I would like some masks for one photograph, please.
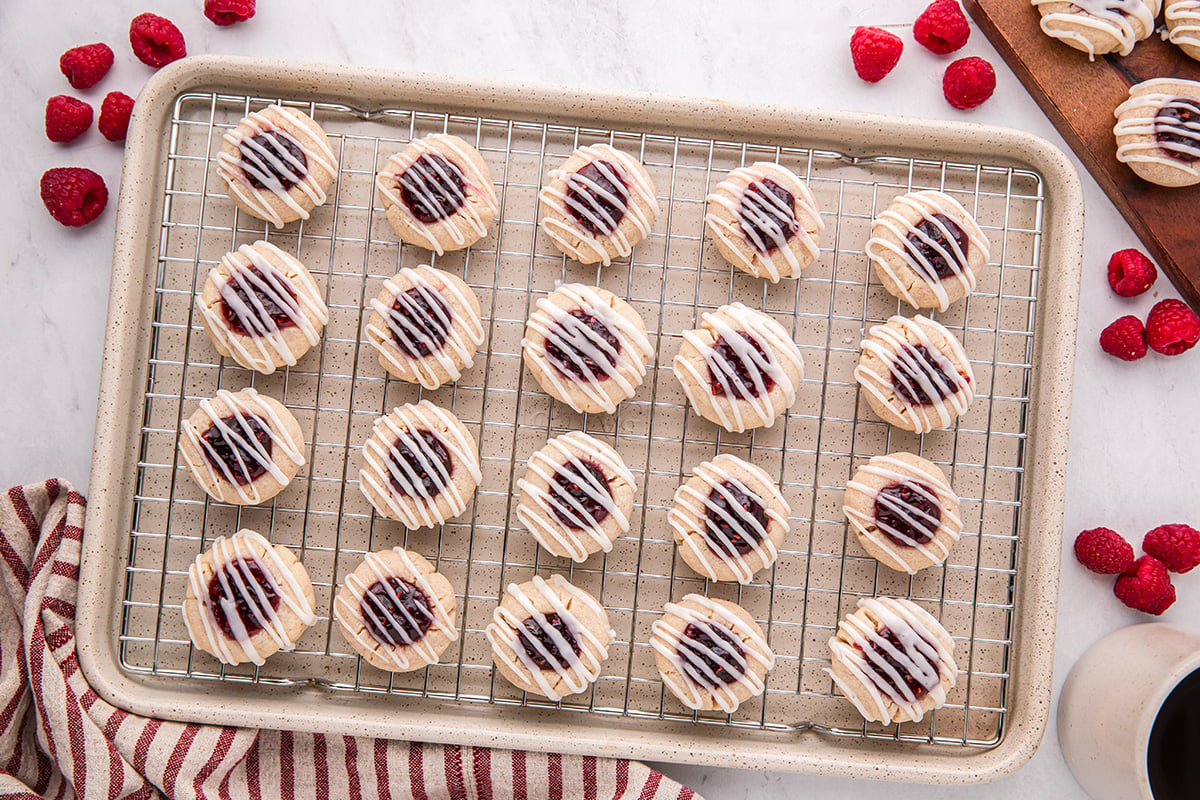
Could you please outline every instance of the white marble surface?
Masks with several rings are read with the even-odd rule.
[[[0,4],[0,141],[7,143],[0,170],[0,281],[0,486],[58,475],[87,486],[114,220],[112,206],[98,222],[80,231],[65,230],[47,216],[37,199],[38,177],[48,167],[75,163],[97,169],[116,191],[122,150],[92,130],[72,146],[54,146],[42,136],[42,106],[49,95],[71,91],[56,68],[59,53],[80,43],[106,39],[117,53],[117,67],[101,85],[82,95],[97,108],[104,93],[117,88],[133,95],[150,73],[128,53],[126,21],[149,7],[174,19],[186,33],[190,53],[241,53],[587,86],[878,111],[1011,125],[1063,143],[977,31],[961,55],[982,54],[999,67],[996,97],[973,113],[954,112],[940,96],[943,63],[911,41],[897,70],[879,86],[860,83],[848,63],[847,40],[856,24],[906,25],[926,0],[703,2],[446,2],[262,0],[256,20],[232,29],[217,29],[201,16],[199,0],[58,0],[55,4],[8,0]],[[1124,313],[1145,314],[1156,298],[1119,299],[1110,292],[1102,273],[1112,250],[1137,245],[1136,238],[1092,180],[1084,175],[1088,222],[1066,516],[1067,533],[1103,523],[1136,537],[1159,522],[1196,519],[1200,482],[1200,429],[1195,416],[1200,385],[1200,350],[1174,360],[1155,356],[1130,366],[1102,355],[1095,341],[1105,323]],[[717,769],[664,767],[711,798],[843,797],[936,800],[940,798],[1085,797],[1063,764],[1052,718],[1045,742],[1031,763],[1012,777],[985,786],[935,788]],[[1064,559],[1056,655],[1056,690],[1080,653],[1104,633],[1144,618],[1120,606],[1110,594],[1110,582],[1087,574],[1070,556]],[[1180,600],[1162,619],[1195,627],[1200,609],[1200,576],[1179,580]],[[1155,294],[1174,295],[1164,279]]]

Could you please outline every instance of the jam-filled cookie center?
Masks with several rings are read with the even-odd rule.
[[[411,644],[423,638],[434,621],[430,599],[418,586],[397,576],[389,576],[370,585],[363,594],[360,603],[360,615],[367,629],[374,639],[389,646],[398,646]]]
[[[239,638],[235,633],[231,624],[230,611],[234,613],[244,629],[246,638],[252,636],[263,629],[278,607],[280,600],[276,587],[261,564],[255,559],[239,559],[225,565],[209,580],[208,593],[213,616],[220,630],[231,639]]]
[[[903,352],[895,354],[891,367],[892,386],[896,393],[909,403],[916,405],[929,405],[944,399],[957,391],[959,387],[958,376],[952,377],[943,370],[941,363],[924,345],[905,346]]]
[[[412,497],[433,498],[449,484],[453,468],[451,455],[441,438],[429,430],[408,431],[398,438],[389,451],[389,476],[392,487],[401,494]]]
[[[610,235],[620,224],[628,210],[629,192],[619,170],[609,161],[600,160],[590,162],[567,178],[566,205],[567,211],[578,224],[593,235]]]
[[[449,218],[466,204],[466,180],[459,167],[438,153],[429,152],[423,154],[396,179],[402,200],[409,211],[419,222],[429,224]]]
[[[611,373],[621,349],[621,341],[599,318],[582,309],[576,309],[554,325],[546,338],[546,352],[555,367],[561,371],[578,379],[590,381],[603,379]]]
[[[422,287],[414,287],[396,295],[387,322],[395,344],[403,353],[412,358],[424,358],[444,348],[451,328],[452,318],[449,306],[436,291]]]
[[[876,528],[894,543],[901,546],[910,546],[914,543],[925,544],[933,538],[940,524],[941,516],[941,507],[932,489],[924,484],[906,482],[889,485],[879,490],[874,503],[874,515]]]
[[[713,688],[735,682],[745,675],[746,666],[745,651],[731,632],[724,627],[711,622],[692,622],[685,627],[677,648],[680,659],[681,671],[694,682],[704,687]]]
[[[553,612],[544,616],[545,626],[535,617],[526,618],[518,629],[521,646],[532,663],[542,670],[554,670],[557,666],[551,662],[550,658],[559,665],[565,665],[570,661],[561,650],[550,629],[556,631],[566,643],[575,657],[581,653],[581,644],[564,619],[558,614]]]
[[[962,272],[966,266],[965,260],[968,254],[969,238],[961,226],[945,214],[936,214],[931,218],[925,218],[906,236],[906,245],[911,257],[911,263],[928,278],[946,279],[957,272]],[[962,254],[964,260],[959,260],[957,253]],[[932,268],[933,275],[928,274]]]
[[[244,139],[239,143],[240,167],[253,188],[286,191],[304,180],[308,173],[307,157],[298,143],[284,131],[272,130]]]
[[[590,460],[573,459],[559,466],[550,482],[551,510],[561,523],[572,529],[590,528],[603,522],[608,516],[612,495],[610,486],[603,470]]]
[[[260,331],[278,330],[298,324],[294,314],[285,305],[295,305],[296,294],[290,283],[275,273],[263,273],[257,266],[241,270],[220,287],[222,316],[229,328],[239,335],[254,336]]]
[[[1154,121],[1155,140],[1166,154],[1172,158],[1187,163],[1193,163],[1200,160],[1200,104],[1191,99],[1179,97],[1169,101],[1159,110]]]
[[[739,220],[743,234],[749,243],[760,252],[767,254],[785,245],[799,230],[800,226],[795,216],[795,199],[793,194],[770,178],[764,178],[749,185],[743,194],[739,210]]]
[[[266,460],[270,458],[272,449],[272,439],[266,427],[257,417],[248,415],[240,418],[234,414],[220,419],[220,425],[214,423],[202,436],[204,456],[217,468],[224,466],[237,484],[242,485],[249,484],[268,471]],[[262,451],[255,447],[252,441],[257,442]]]
[[[714,396],[728,396],[732,399],[753,399],[767,393],[775,386],[775,382],[767,367],[771,360],[762,344],[756,339],[743,332],[735,332],[728,336],[721,336],[712,347],[712,354],[708,361],[711,391]]]
[[[729,556],[744,555],[754,549],[765,535],[768,522],[765,507],[758,497],[745,491],[732,481],[726,481],[711,490],[706,502],[705,535],[715,549]]]
[[[903,655],[899,658],[878,642],[871,641],[863,653],[872,668],[865,672],[878,688],[894,696],[910,696],[919,702],[939,681],[938,667],[941,660],[927,651],[937,652],[934,647],[914,632],[908,637],[912,640],[907,646],[895,632],[885,626],[876,633],[888,643],[895,652]]]

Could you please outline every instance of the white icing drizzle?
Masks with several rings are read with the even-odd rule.
[[[212,547],[212,570],[221,587],[220,606],[236,642],[247,659],[260,666],[266,662],[251,644],[251,638],[238,612],[237,603],[239,599],[250,609],[256,622],[282,651],[294,650],[296,641],[289,636],[284,622],[276,609],[271,606],[264,588],[249,576],[249,564],[258,563],[267,582],[282,604],[292,611],[307,628],[316,622],[315,613],[299,581],[268,540],[252,530],[242,529],[229,538],[222,536],[215,540]],[[209,582],[202,578],[199,557],[189,568],[190,588],[199,605],[199,615],[206,638],[216,651],[215,655],[222,663],[235,664],[235,655],[228,645],[229,640],[217,621],[209,593]],[[187,614],[183,614],[190,637],[195,640]],[[255,553],[261,549],[264,553],[261,557]]]
[[[328,310],[312,277],[297,260],[266,240],[240,246],[237,252],[250,261],[249,266],[242,266],[231,252],[223,256],[220,263],[228,277],[218,268],[210,270],[208,278],[213,282],[221,300],[210,308],[198,297],[197,306],[204,318],[207,328],[224,348],[234,353],[238,363],[265,374],[272,374],[277,369],[272,353],[289,366],[296,365],[298,356],[262,301],[264,297],[278,307],[303,335],[310,347],[318,343],[323,326],[328,322]],[[241,335],[230,329],[222,314],[222,305],[227,306],[249,335]],[[244,302],[235,292],[233,286],[239,287],[250,302]],[[271,258],[282,261],[288,272],[280,271]]]
[[[872,352],[887,368],[887,374],[881,375],[859,363],[855,370],[855,378],[864,390],[872,394],[884,405],[890,405],[892,398],[902,405],[902,414],[914,423],[914,433],[924,433],[949,426],[957,415],[964,413],[974,397],[974,376],[965,352],[955,336],[938,323],[926,317],[919,315],[911,319],[900,316],[892,316],[886,325],[875,325],[870,330],[870,337],[862,343],[863,352]],[[911,375],[913,388],[921,390],[932,401],[928,404],[916,404],[893,388],[893,379],[897,364],[901,364],[905,374],[898,377],[904,382]],[[950,380],[949,384],[932,372],[924,359],[911,348],[922,345]],[[925,326],[933,326],[942,333],[949,357],[938,348],[925,330]],[[967,377],[960,376],[958,363],[963,365]],[[907,343],[909,336],[917,340],[912,344]]]
[[[702,327],[710,330],[714,338],[713,344],[706,343],[699,330],[684,331],[683,336],[704,358],[703,368],[677,355],[674,361],[675,371],[685,373],[691,380],[680,380],[684,391],[693,406],[700,391],[712,397],[709,370],[721,386],[725,394],[712,404],[722,426],[733,432],[741,432],[763,420],[767,428],[774,424],[776,415],[770,394],[777,390],[783,394],[785,409],[795,402],[797,388],[778,359],[783,358],[802,372],[803,360],[798,347],[782,326],[771,317],[736,302],[701,316]],[[744,366],[753,380],[755,396],[751,397],[736,377],[738,366]],[[729,345],[739,363],[735,363],[714,347],[723,339]],[[743,333],[756,340],[766,353],[761,354],[744,338]],[[763,376],[769,377],[775,385],[769,393]],[[743,402],[752,411],[748,418]],[[732,323],[726,320],[726,316],[734,318]]]
[[[560,397],[569,397],[568,386],[576,386],[607,413],[613,413],[619,401],[615,401],[600,383],[611,380],[619,388],[624,398],[633,396],[646,374],[645,362],[654,352],[646,333],[610,306],[596,288],[580,284],[563,284],[552,295],[568,300],[569,308],[562,308],[548,297],[537,300],[535,313],[528,320],[528,330],[538,333],[548,342],[559,348],[583,374],[582,380],[560,370],[549,358],[544,347],[535,348],[527,335],[522,342],[526,360],[543,362],[545,376],[553,383]],[[622,348],[630,348],[637,352],[627,355],[619,353],[585,323],[571,315],[573,310],[581,310],[597,319],[618,339]],[[635,373],[636,381],[624,373],[630,369]],[[595,365],[595,370],[585,364],[588,359]]]
[[[383,500],[392,516],[410,528],[432,527],[444,521],[437,508],[439,498],[445,497],[450,510],[445,518],[456,516],[465,510],[468,500],[450,474],[451,466],[466,469],[476,485],[482,478],[475,444],[450,412],[423,399],[419,404],[398,405],[391,414],[377,419],[371,436],[364,445],[364,466],[360,472],[360,488],[372,488]],[[439,477],[441,488],[431,493],[425,489],[415,469],[402,458],[391,458],[397,442],[403,444],[419,461],[420,470]],[[427,430],[440,441],[450,455],[451,463],[444,466],[420,434]],[[411,497],[400,497],[391,483],[392,477],[415,492]],[[439,421],[446,430],[437,430]]]
[[[1187,107],[1178,101],[1187,100],[1200,108],[1200,82],[1155,79],[1136,85],[1131,91],[1131,96],[1114,111],[1118,121],[1113,132],[1119,139],[1125,136],[1147,136],[1147,140],[1135,140],[1120,144],[1117,150],[1117,160],[1127,163],[1135,162],[1156,164],[1173,168],[1200,178],[1200,161],[1189,163],[1171,157],[1163,151],[1169,150],[1200,158],[1200,121],[1188,123],[1161,114],[1161,109]],[[1193,145],[1156,141],[1156,134],[1160,131],[1176,135],[1191,141]],[[1161,89],[1183,83],[1193,90],[1189,96]],[[1142,116],[1149,110],[1153,116]]]
[[[398,275],[385,281],[384,285],[388,292],[415,315],[418,322],[414,322],[373,297],[370,307],[382,316],[386,324],[386,330],[369,322],[367,330],[376,337],[372,343],[384,358],[398,369],[410,368],[416,373],[419,384],[428,389],[436,389],[444,383],[456,381],[461,377],[462,369],[472,366],[474,352],[484,339],[482,320],[470,313],[470,301],[456,282],[439,279],[437,270],[425,264],[415,268],[403,268]],[[427,314],[400,286],[407,281],[428,304],[445,330],[445,343],[439,343],[431,333],[431,329],[419,322]],[[398,348],[393,338],[397,336],[405,340],[415,352],[420,352],[418,345],[425,344],[430,354],[420,358],[412,357]],[[443,368],[450,376],[448,381],[443,381],[433,364]],[[457,316],[453,311],[455,305],[469,312]],[[440,297],[442,291],[449,295],[450,303]]]
[[[892,722],[891,704],[900,708],[907,719],[918,723],[926,714],[921,701],[931,697],[935,708],[945,703],[947,690],[955,685],[957,668],[952,651],[945,648],[935,632],[941,627],[931,615],[907,599],[882,597],[859,599],[859,611],[845,617],[839,624],[839,634],[849,639],[849,644],[836,637],[829,640],[833,658],[846,667],[858,681],[845,681],[830,669],[826,669],[841,690],[869,721]],[[894,660],[929,693],[918,700],[905,683],[902,674],[870,646],[875,645]],[[901,645],[899,649],[879,633],[884,627],[893,633]],[[879,630],[863,612],[869,611],[879,622]]]
[[[1066,10],[1043,14],[1040,23],[1043,32],[1052,37],[1077,45],[1089,55],[1089,59],[1094,60],[1096,53],[1095,48],[1084,32],[1075,28],[1082,28],[1089,32],[1098,32],[1111,37],[1119,43],[1118,53],[1123,56],[1129,54],[1137,42],[1154,30],[1157,5],[1152,6],[1143,0],[1070,0],[1070,7]],[[1061,0],[1032,0],[1032,4],[1037,7]]]
[[[318,166],[331,175],[337,175],[337,159],[320,127],[308,116],[278,105],[272,105],[262,111],[250,113],[236,128],[224,133],[224,141],[236,147],[237,155],[221,152],[217,155],[218,170],[232,192],[259,216],[281,229],[285,223],[280,215],[261,194],[267,191],[302,219],[307,220],[311,214],[291,193],[298,189],[317,207],[327,200],[326,192],[315,178],[313,166]],[[242,158],[243,148],[252,150],[250,155],[295,181],[295,185],[287,189],[267,170],[257,171],[255,176],[263,185],[263,190],[252,186],[246,176]],[[284,148],[277,150],[252,144],[253,137],[272,131],[278,131],[289,138],[304,154],[308,164],[304,166]],[[288,129],[302,129],[312,142],[307,144]],[[267,110],[284,117],[286,125],[280,125],[267,116]],[[243,126],[250,128],[249,135],[242,132]]]
[[[869,499],[872,511],[865,513],[846,505],[843,510],[856,531],[905,566],[908,573],[913,574],[917,571],[911,564],[912,550],[937,563],[941,563],[947,556],[950,548],[959,537],[956,531],[961,530],[961,521],[951,508],[942,503],[939,493],[953,494],[940,474],[918,468],[914,465],[890,455],[874,456],[858,470],[860,474],[877,476],[887,481],[886,485],[903,484],[939,508],[941,514],[938,519],[896,499],[885,496],[883,502],[889,510],[911,526],[928,530],[930,524],[936,525],[928,542],[920,543],[893,526],[885,524],[876,519],[873,510],[881,491],[859,480],[848,481],[848,488],[861,492]],[[903,548],[888,538],[889,533],[904,542]],[[943,542],[943,533],[952,533],[949,543]]]
[[[230,448],[236,458],[239,472],[247,477],[252,471],[244,456],[249,457],[251,463],[262,468],[281,485],[286,485],[290,480],[276,463],[275,458],[287,458],[299,467],[306,463],[302,452],[286,433],[286,427],[280,415],[267,403],[257,401],[258,393],[249,387],[235,393],[222,389],[217,392],[216,398],[224,403],[233,422],[227,424],[209,399],[201,400],[199,406],[225,441],[234,445]],[[241,485],[235,479],[235,473],[218,457],[213,448],[203,437],[209,428],[198,431],[193,425],[185,424],[180,432],[200,453],[199,463],[194,463],[187,450],[183,450],[184,459],[197,481],[204,485],[223,481],[235,490],[243,503],[255,504],[262,501],[257,479]],[[249,426],[251,418],[258,420],[271,441],[271,453],[260,443]]]
[[[700,491],[685,483],[679,487],[675,499],[676,505],[668,514],[669,524],[680,534],[681,546],[689,549],[704,567],[703,571],[710,579],[717,580],[715,560],[728,566],[742,585],[748,583],[756,570],[774,562],[778,554],[777,547],[768,534],[772,523],[787,530],[788,504],[771,483],[772,495],[766,498],[732,475],[735,467],[753,470],[757,468],[730,454],[721,454],[710,462],[704,462],[695,468],[693,475],[704,480],[704,489]],[[723,483],[730,483],[738,490],[760,502],[768,519],[766,528],[749,514],[735,514],[717,505],[711,498],[714,492],[725,499],[728,505],[736,508],[739,504]],[[733,542],[717,528],[708,529],[707,516],[710,511],[742,536],[752,549],[745,554],[739,553],[733,546]],[[725,541],[722,548],[714,547],[709,537],[712,533]],[[776,503],[783,504],[786,513],[780,514],[774,507]],[[754,565],[747,558],[751,553],[758,557],[759,563]],[[693,521],[698,521],[700,529],[696,530]],[[687,511],[678,506],[686,502]]]
[[[589,538],[605,553],[612,551],[613,542],[602,528],[602,521],[565,493],[555,494],[553,490],[555,476],[563,465],[569,466],[577,484],[589,499],[602,507],[615,520],[620,533],[628,532],[631,522],[618,506],[608,484],[599,484],[585,465],[586,461],[593,461],[610,480],[622,480],[632,489],[635,485],[632,473],[612,448],[582,432],[574,431],[552,439],[529,459],[528,470],[552,488],[546,489],[525,477],[517,483],[523,498],[517,509],[518,520],[542,546],[555,555],[564,555],[577,562],[583,561],[591,554],[585,543]],[[586,524],[580,529],[574,529],[562,523],[553,510],[559,501],[569,505],[569,513]],[[577,452],[587,453],[582,458]]]
[[[784,276],[776,263],[776,254],[786,262],[788,275],[795,276],[804,268],[788,239],[789,230],[779,225],[775,217],[794,220],[790,230],[806,251],[809,264],[819,256],[818,240],[799,222],[794,209],[763,186],[756,192],[748,191],[757,183],[769,178],[793,195],[795,204],[816,219],[818,232],[825,229],[815,199],[807,185],[781,166],[766,161],[736,170],[716,187],[715,191],[707,197],[708,202],[725,208],[734,218],[730,221],[710,212],[705,214],[705,222],[712,235],[726,245],[738,266],[749,272],[757,272],[760,267],[745,251],[745,243],[762,256],[761,267],[766,270],[768,281],[777,282]],[[740,220],[744,214],[756,227],[744,227]],[[765,240],[758,235],[759,230],[767,236]]]
[[[891,251],[911,267],[920,281],[932,291],[937,301],[937,310],[945,310],[951,302],[942,279],[938,276],[933,262],[908,243],[909,235],[931,248],[946,261],[953,273],[944,280],[953,280],[960,284],[967,295],[974,290],[977,278],[967,256],[973,249],[981,254],[984,263],[989,258],[989,243],[958,201],[939,191],[919,191],[898,197],[895,202],[914,210],[922,216],[917,224],[910,223],[899,211],[889,208],[876,219],[876,224],[888,230],[895,238],[872,235],[864,250],[874,263],[890,277],[904,300],[914,307],[921,307],[905,281],[887,262],[886,253]],[[960,248],[949,227],[935,217],[940,214],[957,223],[969,240],[965,251]],[[946,241],[949,249],[938,244],[936,240],[917,227],[927,220]]]
[[[630,156],[604,143],[578,148],[572,156],[581,156],[594,163],[603,176],[616,186],[624,186],[628,199],[607,190],[597,182],[579,174],[578,170],[569,174],[561,169],[550,170],[550,181],[541,191],[541,201],[563,218],[543,216],[541,228],[566,251],[589,250],[607,267],[612,259],[603,243],[611,242],[620,258],[631,254],[634,243],[647,235],[659,210],[654,188],[639,164]],[[624,217],[619,221],[597,204],[583,202],[567,197],[573,187],[583,199],[601,198],[618,208],[624,208]],[[601,230],[611,230],[609,234],[593,234],[578,223],[572,215],[572,210]],[[632,241],[621,225],[628,218],[640,234]],[[562,189],[555,187],[555,181],[562,181]]]
[[[560,591],[570,595],[576,606],[585,606],[603,620],[606,616],[604,610],[591,595],[575,587],[556,573],[548,583],[538,575],[529,584],[509,584],[505,592],[519,604],[523,617],[502,606],[496,607],[493,620],[485,631],[496,657],[510,669],[520,674],[527,674],[544,696],[556,701],[565,696],[581,692],[599,677],[601,664],[608,656],[608,644],[580,622],[559,596]],[[525,593],[523,586],[531,586],[548,604],[580,646],[580,653],[576,654],[560,631],[549,623],[547,615],[537,610],[534,600]],[[520,636],[524,621],[531,617],[557,649],[557,656],[539,640]],[[542,670],[524,649],[523,640],[530,642],[540,657],[550,665],[551,670]],[[560,692],[554,688],[560,681],[565,689]],[[546,672],[554,673],[555,681],[548,680]],[[501,647],[500,642],[513,652],[511,656]],[[615,631],[609,630],[609,640],[615,636]]]
[[[705,697],[711,697],[726,714],[735,711],[741,702],[731,687],[735,683],[756,697],[765,690],[764,680],[757,672],[756,665],[765,672],[774,666],[775,657],[761,631],[755,626],[751,626],[727,608],[699,594],[688,594],[681,602],[699,604],[701,611],[676,603],[666,603],[663,617],[653,623],[651,644],[655,651],[672,663],[677,674],[664,677],[664,682],[689,709],[698,710],[705,706]],[[737,677],[732,684],[724,683],[709,666],[698,658],[685,660],[680,648],[707,658]],[[716,647],[710,647],[696,640],[684,638],[684,632],[690,623],[703,628]],[[714,628],[724,630],[743,650],[746,656],[739,656],[720,635],[713,633]],[[701,686],[685,672],[685,664],[705,677],[710,686]],[[667,619],[674,616],[678,621]]]
[[[1200,0],[1168,0],[1164,16],[1168,30],[1167,39],[1172,43],[1182,47],[1200,48]]]
[[[405,150],[391,158],[388,165],[394,168],[381,170],[374,183],[381,196],[409,216],[422,246],[441,255],[445,252],[436,232],[445,232],[460,249],[468,239],[461,225],[471,230],[477,240],[485,235],[488,226],[480,209],[488,209],[492,217],[498,211],[498,202],[488,176],[478,167],[465,142],[453,136],[433,134],[411,142]],[[408,170],[414,170],[416,179],[409,184],[416,200],[436,221],[428,224],[416,218],[403,199],[398,181]],[[456,199],[460,208],[441,219],[441,207],[431,187],[439,178],[438,188]],[[463,192],[459,193],[446,167],[430,157],[419,167],[413,167],[425,154],[435,154],[445,159],[463,180]]]
[[[402,561],[403,573],[395,573],[378,553],[367,553],[363,562],[369,567],[374,580],[368,582],[361,579],[356,572],[347,576],[346,584],[351,590],[351,601],[339,593],[335,602],[335,612],[340,620],[348,620],[350,630],[358,629],[354,637],[363,648],[384,655],[400,672],[413,668],[414,664],[430,664],[438,661],[438,654],[428,641],[428,631],[416,640],[409,640],[405,625],[419,630],[418,622],[404,607],[399,595],[388,582],[389,578],[396,577],[415,585],[428,599],[432,616],[430,630],[440,630],[451,642],[458,639],[458,631],[453,620],[426,577],[418,568],[407,551],[397,546],[391,550]],[[394,646],[376,639],[371,633],[362,614],[363,599],[367,591],[376,582],[382,583],[388,600],[403,614],[403,620],[397,618],[388,610],[372,604],[370,610],[376,625],[382,628],[388,625],[405,641]],[[412,658],[414,653],[421,660],[415,663]]]

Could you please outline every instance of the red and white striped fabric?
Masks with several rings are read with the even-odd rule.
[[[690,790],[637,762],[314,734],[255,730],[176,723],[136,716],[110,706],[90,688],[77,664],[73,626],[86,499],[63,481],[55,480],[10,489],[0,501],[0,780],[0,797],[27,800],[39,798],[289,798],[366,798],[417,800],[585,798],[638,800],[699,798]]]

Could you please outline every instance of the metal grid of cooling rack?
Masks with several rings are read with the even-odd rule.
[[[1043,204],[1043,181],[1036,172],[994,165],[894,157],[851,158],[836,152],[648,131],[596,129],[536,121],[401,109],[363,113],[341,105],[190,92],[177,99],[170,128],[153,324],[120,632],[120,662],[127,671],[201,681],[318,685],[334,692],[384,692],[399,702],[515,705],[742,728],[984,748],[998,744],[1004,733]],[[976,293],[937,318],[962,338],[978,379],[978,398],[952,429],[916,436],[892,429],[869,412],[851,375],[865,328],[903,310],[873,279],[862,251],[871,219],[902,191],[944,189],[974,213],[992,242],[992,258]],[[291,653],[276,654],[263,666],[226,667],[190,646],[180,615],[188,565],[216,536],[249,526],[296,551],[312,576],[320,618]],[[657,354],[642,388],[613,415],[579,415],[551,401],[521,367],[519,339],[532,304],[559,281],[594,282],[628,299],[645,321]],[[883,594],[912,597],[941,619],[954,638],[961,675],[946,705],[918,724],[866,725],[828,679],[828,639],[858,598]],[[229,249],[264,237],[300,257],[323,287],[331,318],[322,341],[293,368],[264,377],[217,356],[192,308],[207,272]],[[669,367],[685,329],[693,327],[701,313],[735,299],[769,312],[789,326],[807,361],[798,401],[772,428],[731,435],[690,413]],[[375,515],[356,486],[361,446],[378,414],[423,397],[452,409],[479,440],[484,479],[467,513],[437,529],[412,531]],[[591,690],[556,703],[518,692],[493,671],[483,632],[504,585],[557,571],[601,600],[617,633],[603,674]],[[665,519],[673,492],[696,464],[720,452],[738,453],[773,473],[792,508],[791,529],[776,564],[745,586],[708,583],[677,559]],[[456,587],[461,637],[434,667],[408,674],[383,673],[358,659],[328,616],[337,585],[367,552],[397,545],[414,549],[433,561]],[[551,436],[579,428],[606,440],[622,454],[639,484],[631,531],[608,553],[577,564],[542,553],[515,521],[515,485],[527,457]],[[193,483],[177,456],[177,430],[202,397],[250,385],[285,402],[304,428],[308,463],[284,492],[263,507],[241,508],[213,502]],[[605,141],[642,159],[655,181],[663,213],[629,261],[598,269],[567,261],[536,230],[536,193],[545,172],[579,145]],[[428,262],[461,275],[480,297],[488,341],[458,384],[431,392],[386,377],[362,334],[366,303],[399,267]],[[501,202],[490,236],[466,251],[439,256],[397,242],[377,205],[371,179],[387,157],[415,137],[435,132],[455,133],[478,147],[489,165]],[[648,632],[666,601],[694,591],[740,602],[762,623],[778,659],[764,693],[731,715],[691,712],[662,690]],[[860,548],[839,510],[845,481],[865,458],[898,449],[915,451],[944,466],[961,498],[965,532],[946,564],[911,577],[883,569]],[[306,221],[277,232],[233,208],[214,173],[221,135],[247,113],[274,101],[296,106],[323,123],[341,163],[330,201]],[[733,271],[702,236],[703,198],[724,172],[757,160],[779,161],[810,182],[825,221],[820,260],[799,280],[772,286]]]

